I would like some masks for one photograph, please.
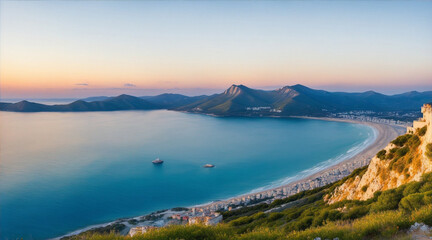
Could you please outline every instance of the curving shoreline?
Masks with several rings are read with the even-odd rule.
[[[320,187],[339,180],[348,175],[357,168],[362,167],[368,164],[370,160],[377,152],[383,148],[391,141],[399,135],[405,132],[405,128],[398,126],[393,126],[385,124],[359,121],[355,120],[331,118],[298,117],[300,118],[330,121],[346,122],[366,125],[372,127],[375,131],[376,135],[374,141],[357,153],[338,163],[327,166],[320,170],[312,174],[304,173],[305,176],[297,175],[298,179],[288,183],[276,187],[272,187],[258,191],[252,192],[223,200],[215,202],[192,206],[189,208],[195,208],[213,210],[225,209],[229,206],[239,206],[249,204],[258,199],[258,195],[262,201],[271,201],[275,199],[287,197],[302,191]],[[113,221],[108,223],[94,225],[78,230],[69,233],[60,237],[76,235],[94,228],[103,227],[115,223],[123,223],[129,228],[135,226],[131,226],[126,222],[131,219],[140,219],[151,214]],[[168,216],[173,211],[168,210],[158,213],[162,218]],[[122,231],[123,235],[128,231]]]
[[[328,166],[316,172],[309,175],[302,176],[298,179],[283,185],[270,188],[237,196],[227,199],[215,202],[194,206],[194,207],[211,210],[216,210],[225,208],[232,205],[246,205],[259,199],[269,199],[268,201],[275,199],[288,197],[302,191],[324,186],[331,183],[339,180],[349,175],[353,170],[367,165],[375,154],[386,146],[391,141],[405,132],[405,128],[401,126],[395,126],[384,124],[347,119],[329,118],[301,117],[297,117],[299,118],[329,121],[345,122],[366,125],[373,128],[376,132],[376,136],[375,140],[358,153],[338,163]]]

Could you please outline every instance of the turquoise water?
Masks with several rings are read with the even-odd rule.
[[[312,169],[322,163],[329,164],[357,151],[360,146],[373,139],[374,130],[363,125],[300,119],[252,118],[221,118],[161,110],[154,111],[97,112],[85,113],[15,113],[1,112],[0,125],[0,239],[15,239],[20,236],[26,239],[44,239],[59,236],[86,226],[111,221],[119,218],[141,215],[157,210],[179,206],[190,206],[249,192],[261,187],[279,184],[302,171]],[[166,161],[162,166],[155,166],[150,162],[157,157]],[[208,169],[201,167],[207,163],[215,164],[216,168]]]

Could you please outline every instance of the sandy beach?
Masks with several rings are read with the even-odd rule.
[[[338,166],[348,163],[352,163],[356,162],[370,159],[375,156],[377,152],[384,148],[389,142],[393,140],[398,136],[404,134],[407,129],[401,126],[394,126],[386,124],[375,123],[371,122],[365,122],[353,120],[332,118],[307,118],[310,119],[314,119],[328,121],[348,122],[350,123],[363,124],[369,126],[373,128],[377,131],[377,135],[375,141],[368,146],[363,150],[354,156],[343,161],[319,172],[304,179],[298,180],[301,181],[316,177],[327,171],[338,168]]]
[[[283,185],[269,188],[265,188],[260,191],[254,191],[250,193],[215,202],[194,206],[200,208],[211,209],[220,208],[221,205],[226,205],[241,201],[251,196],[255,196],[258,194],[267,194],[265,193],[280,191],[282,189],[290,189],[290,192],[283,197],[289,196],[301,191],[307,190],[326,185],[341,179],[351,173],[354,169],[362,167],[368,164],[373,157],[391,141],[396,138],[396,137],[405,133],[406,127],[377,123],[347,119],[333,118],[300,117],[299,117],[299,118],[329,121],[345,122],[366,125],[371,127],[375,130],[376,134],[375,140],[358,153],[333,165],[327,166],[323,169],[308,175],[299,176],[293,181]]]
[[[306,181],[317,177],[324,174],[326,172],[336,169],[345,164],[354,163],[364,161],[368,161],[375,156],[377,152],[384,148],[389,142],[393,140],[398,136],[404,134],[407,129],[401,126],[395,126],[370,122],[365,122],[345,119],[329,118],[307,118],[310,119],[314,119],[328,121],[334,121],[354,123],[367,125],[374,128],[377,132],[376,140],[360,152],[354,156],[343,161],[335,165],[329,167],[323,170],[312,175],[297,181],[289,184],[289,185],[297,183],[301,181]]]

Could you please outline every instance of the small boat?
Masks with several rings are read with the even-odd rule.
[[[202,167],[207,168],[212,168],[216,166],[214,165],[210,164],[206,164]]]
[[[154,164],[162,164],[164,161],[158,158],[157,158],[151,162]]]

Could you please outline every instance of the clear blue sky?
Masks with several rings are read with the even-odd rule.
[[[198,94],[206,89],[224,89],[233,83],[244,84],[253,87],[275,87],[299,83],[313,87],[334,90],[358,91],[372,89],[388,92],[396,92],[406,90],[432,90],[432,1],[174,1],[0,1],[0,91],[2,98],[21,97],[66,97],[114,94],[125,92],[138,95],[146,91],[161,89],[187,89]]]

